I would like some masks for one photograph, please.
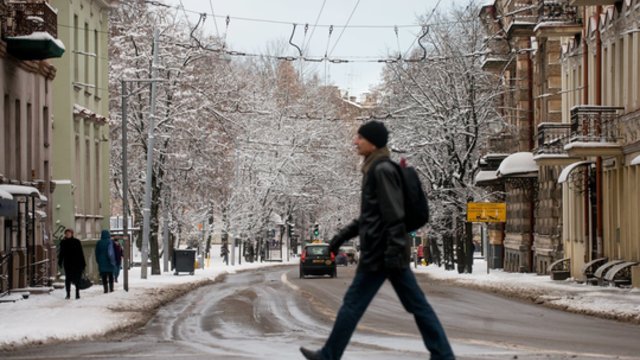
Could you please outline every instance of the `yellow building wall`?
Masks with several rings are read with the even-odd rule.
[[[585,236],[584,207],[584,199],[581,192],[575,191],[568,182],[563,184],[563,234],[565,257],[571,258],[571,276],[578,280],[582,280],[582,268],[585,263],[585,255],[588,244],[587,237]]]

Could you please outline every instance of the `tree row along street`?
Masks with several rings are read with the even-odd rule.
[[[243,272],[227,275],[222,281],[196,289],[162,308],[146,326],[131,333],[116,334],[113,338],[38,347],[1,354],[4,359],[45,359],[147,358],[196,359],[213,358],[238,359],[300,359],[297,348],[301,342],[319,344],[325,339],[343,295],[353,276],[354,267],[340,268],[338,278],[317,278],[299,279],[297,267],[284,266]],[[637,340],[640,336],[640,328],[634,325],[563,312],[482,292],[431,281],[425,276],[418,274],[418,280],[438,314],[460,359],[514,359],[611,359],[638,359]],[[427,355],[412,317],[404,310],[388,282],[382,288],[363,318],[344,357],[350,359],[410,359],[423,358]]]

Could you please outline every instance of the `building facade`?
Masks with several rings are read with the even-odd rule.
[[[54,117],[53,138],[53,177],[56,184],[56,191],[53,195],[53,223],[55,240],[59,241],[65,228],[73,228],[76,236],[83,242],[89,273],[97,276],[96,264],[93,258],[95,244],[99,238],[101,230],[109,228],[110,212],[109,179],[108,74],[108,38],[109,12],[116,2],[105,0],[51,0],[58,10],[59,37],[67,46],[67,56],[53,62],[59,71],[53,84]]]
[[[590,267],[614,260],[631,266],[640,260],[640,227],[633,214],[638,205],[640,182],[637,166],[640,161],[639,121],[640,96],[640,11],[639,1],[533,0],[497,0],[483,7],[480,15],[488,32],[487,47],[489,51],[484,64],[485,70],[493,72],[504,91],[496,103],[505,121],[498,134],[489,140],[489,152],[508,154],[499,167],[518,153],[531,152],[538,169],[535,179],[524,181],[521,173],[516,176],[500,176],[500,168],[493,176],[481,175],[479,185],[502,186],[506,195],[508,218],[504,231],[504,268],[508,271],[530,271],[545,275],[551,268],[561,267],[573,278],[583,281]],[[500,237],[496,230],[494,237]]]
[[[585,20],[581,33],[563,43],[562,65],[563,107],[563,122],[570,127],[570,135],[564,146],[567,155],[579,160],[564,168],[563,180],[563,200],[567,205],[563,215],[565,256],[570,259],[571,277],[586,281],[584,269],[593,265],[621,263],[620,272],[630,272],[634,263],[640,262],[640,224],[637,220],[637,212],[640,201],[640,99],[640,1],[633,0],[615,1],[576,1],[571,3],[577,5]],[[636,266],[633,278],[636,286],[640,286],[640,269]]]
[[[2,37],[0,41],[0,101],[3,114],[0,121],[0,296],[18,288],[46,285],[50,283],[55,261],[55,249],[50,240],[51,229],[49,220],[51,215],[50,193],[54,190],[51,181],[52,85],[57,69],[45,59],[62,56],[65,47],[57,38],[56,10],[45,0],[28,1],[3,1],[0,5],[0,17]]]

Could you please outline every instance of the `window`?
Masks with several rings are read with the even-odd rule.
[[[26,148],[25,147],[26,154],[26,162],[27,180],[33,180],[35,176],[36,171],[33,160],[36,151],[34,149],[37,143],[36,140],[38,136],[34,132],[33,120],[32,113],[32,107],[31,103],[27,103],[26,116],[26,134],[25,138]]]
[[[623,92],[626,96],[626,102],[625,106],[628,111],[634,108],[635,105],[633,100],[634,86],[632,78],[633,70],[632,72],[633,64],[633,34],[629,34],[625,40],[627,45],[626,48],[626,60],[625,69],[626,75],[624,79],[626,83],[625,89]]]
[[[100,53],[99,38],[98,29],[94,30],[94,52],[95,56],[94,69],[95,94],[96,95],[97,95],[100,87]]]
[[[75,162],[73,165],[75,169],[74,174],[73,184],[76,186],[73,191],[75,206],[75,213],[77,214],[81,213],[83,209],[82,210],[80,199],[81,199],[80,195],[82,188],[80,187],[84,186],[82,182],[80,182],[81,176],[81,154],[80,137],[77,132],[75,135]],[[78,120],[75,120],[74,123],[78,123]]]
[[[92,201],[92,184],[93,180],[91,174],[91,149],[89,137],[85,137],[85,145],[84,152],[85,162],[84,171],[85,175],[84,180],[84,197],[85,215],[92,214],[91,199]]]
[[[85,54],[84,59],[85,59],[84,64],[84,83],[89,85],[90,81],[89,77],[90,71],[90,65],[89,67],[91,57],[87,55],[90,51],[89,46],[89,24],[85,22],[84,25],[84,50]],[[89,91],[89,88],[85,87],[85,91]]]
[[[22,162],[21,141],[22,143],[21,125],[20,116],[21,118],[20,100],[15,100],[15,113],[14,111],[15,119],[15,131],[14,142],[15,146],[14,151],[15,167],[15,171],[14,175],[16,179],[22,179]]]
[[[43,117],[42,121],[43,129],[43,134],[42,138],[43,140],[43,144],[45,148],[48,148],[50,144],[49,143],[50,141],[49,136],[50,132],[49,121],[49,110],[47,106],[46,106],[44,107],[43,108]]]
[[[74,14],[73,32],[73,50],[74,56],[73,54],[74,62],[74,80],[76,83],[79,79],[79,54],[77,53],[79,49],[79,37],[78,33],[79,29],[78,27],[79,25],[78,16]]]
[[[8,94],[5,94],[4,99],[3,108],[4,106],[4,137],[3,141],[4,163],[4,167],[3,171],[5,175],[11,178],[12,176],[12,162],[11,153],[12,155],[11,146],[12,143],[11,138],[10,105],[10,99]]]
[[[615,66],[618,70],[616,78],[614,78],[616,90],[615,98],[616,100],[615,102],[616,106],[625,106],[624,91],[624,78],[625,74],[624,59],[623,53],[624,53],[623,39],[617,39],[617,52],[614,53],[615,59]]]
[[[94,190],[95,197],[94,201],[95,213],[96,215],[100,214],[101,194],[101,178],[100,173],[101,169],[100,144],[100,140],[95,143],[95,152],[94,150],[95,158],[95,174],[94,178],[95,184],[95,192]],[[99,128],[96,129],[96,134],[99,134]]]

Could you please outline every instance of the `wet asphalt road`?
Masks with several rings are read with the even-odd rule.
[[[243,272],[227,276],[224,281],[195,290],[161,309],[147,325],[134,333],[102,341],[86,341],[36,347],[0,354],[1,359],[112,359],[135,358],[170,359],[302,359],[298,346],[320,347],[330,331],[333,318],[353,275],[354,267],[339,268],[338,278],[315,278],[299,279],[297,267],[279,267]],[[420,283],[444,325],[459,359],[640,359],[640,326],[562,312],[477,291],[429,281],[424,276],[418,276]],[[363,318],[343,358],[348,359],[428,359],[412,317],[404,311],[391,286],[385,284]]]

